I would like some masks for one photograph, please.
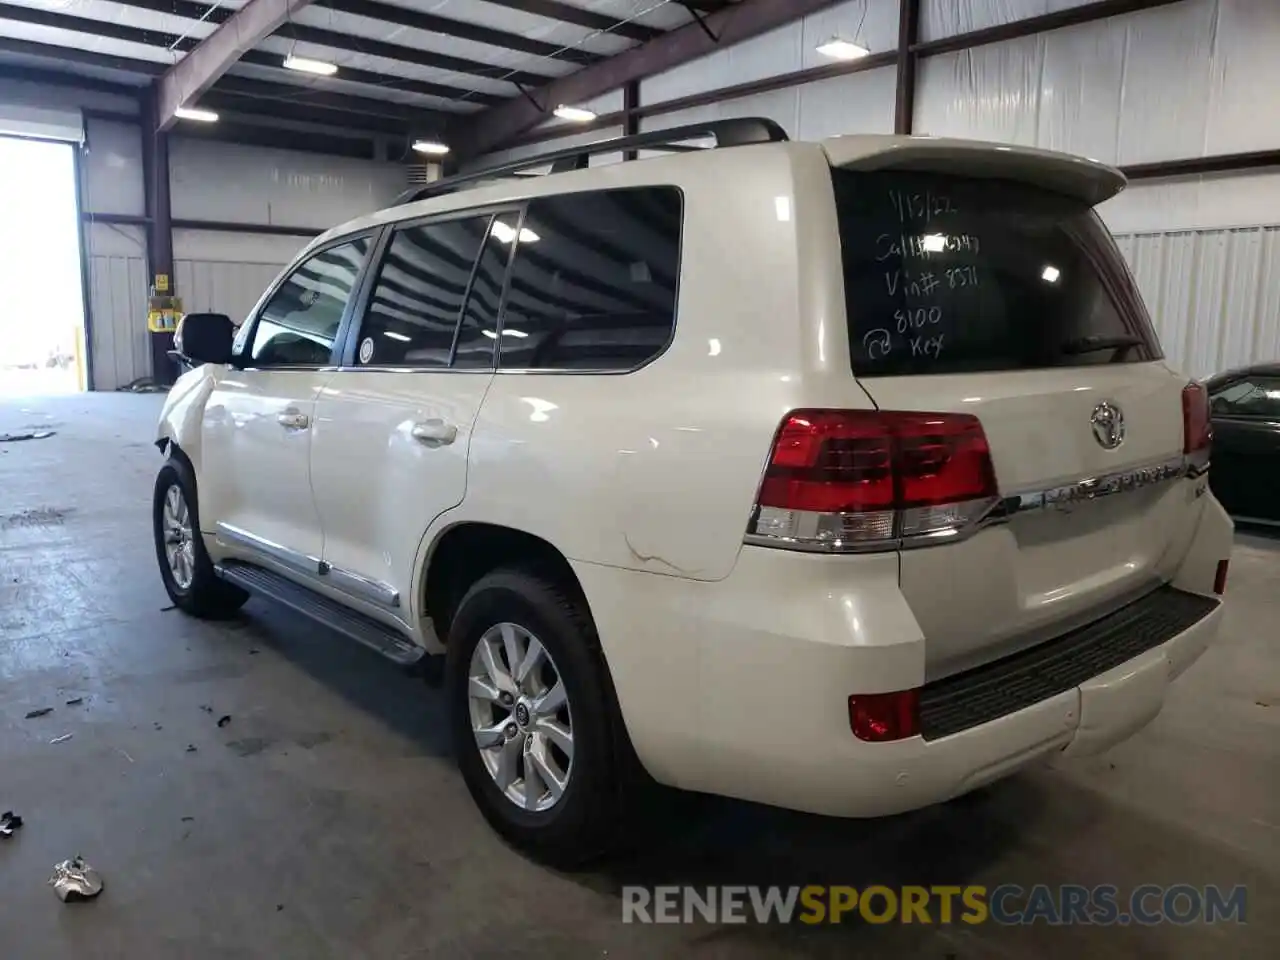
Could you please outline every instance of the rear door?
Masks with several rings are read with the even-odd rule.
[[[474,421],[493,375],[498,309],[519,211],[509,210],[397,225],[391,230],[359,314],[353,317],[341,367],[319,394],[311,456],[311,484],[325,532],[324,556],[328,585],[372,606],[368,612],[410,625],[415,559],[426,530],[437,516],[462,501],[466,488],[468,452]]]
[[[1196,493],[1168,475],[1181,469],[1184,439],[1182,390],[1186,381],[1166,367],[1138,293],[1106,230],[1086,202],[1022,181],[910,171],[835,170],[833,174],[840,228],[853,373],[881,410],[975,414],[985,430],[1008,522],[953,544],[901,551],[901,586],[927,637],[927,673],[933,678],[975,665],[1097,617],[1168,578],[1184,546]]]

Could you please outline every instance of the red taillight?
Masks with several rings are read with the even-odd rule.
[[[918,714],[918,689],[889,693],[855,695],[848,697],[850,728],[858,739],[870,742],[883,742],[904,739],[916,735],[919,729]]]
[[[1187,383],[1182,392],[1183,421],[1184,429],[1184,455],[1207,453],[1211,446],[1212,434],[1209,399],[1206,388],[1201,383]]]
[[[986,511],[998,495],[988,444],[979,420],[971,415],[904,412],[800,410],[787,415],[779,429],[761,487],[751,532],[757,542],[835,550],[914,536],[936,535],[954,530],[972,518],[975,511]]]
[[[1228,576],[1229,563],[1229,559],[1222,559],[1217,565],[1213,588],[1213,592],[1218,595],[1224,594]]]

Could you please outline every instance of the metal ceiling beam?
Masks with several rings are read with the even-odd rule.
[[[632,81],[659,73],[782,26],[833,5],[840,0],[745,0],[703,18],[704,23],[691,23],[664,34],[647,43],[621,53],[601,63],[556,80],[532,92],[532,97],[521,97],[487,111],[461,126],[461,148],[466,155],[476,155],[493,149],[542,121],[556,105],[583,103]]]
[[[419,29],[449,37],[468,40],[492,46],[585,65],[600,60],[600,56],[576,49],[564,50],[560,45],[532,39],[517,34],[372,0],[313,0],[312,6],[339,11],[381,22]],[[208,2],[197,0],[112,0],[120,5],[220,24],[232,16],[235,9],[226,7],[210,7]],[[359,41],[360,37],[348,37],[353,41]]]
[[[366,133],[375,133],[394,136],[408,135],[409,125],[407,120],[382,115],[364,114],[357,118],[347,111],[305,103],[289,102],[235,94],[222,91],[216,86],[201,95],[200,105],[220,112],[224,117],[229,114],[239,114],[245,117],[257,117],[281,120],[292,120],[341,129],[351,129]]]
[[[442,115],[438,112],[396,102],[332,92],[326,89],[271,82],[231,75],[226,75],[215,84],[211,92],[263,101],[260,111],[288,117],[287,110],[293,107],[314,107],[366,116],[375,116],[410,122],[439,119]]]
[[[565,49],[562,45],[529,38],[518,34],[440,16],[373,0],[318,0],[315,5],[366,18],[534,55],[584,65],[601,61],[602,56],[575,48]],[[144,0],[144,2],[164,3],[169,0]]]
[[[168,47],[179,38],[175,35],[160,31],[147,30],[103,20],[76,16],[51,10],[0,3],[0,19],[72,31],[95,36],[129,41],[151,46]]]
[[[167,71],[158,81],[156,118],[160,130],[167,129],[176,119],[176,111],[186,103],[195,101],[244,54],[252,49],[264,38],[274,32],[295,13],[306,6],[311,0],[249,0],[211,34],[193,47],[184,58]]]
[[[49,66],[53,69],[57,64],[71,63],[103,69],[139,75],[139,80],[160,75],[166,69],[164,64],[130,58],[113,56],[61,46],[0,37],[0,52],[8,52],[50,61]],[[87,83],[101,83],[94,77],[81,77]]]
[[[464,100],[481,105],[494,105],[504,103],[506,98],[473,91],[445,84],[408,78],[379,72],[343,67],[336,76],[338,80],[452,100]],[[282,70],[282,63],[279,55],[253,49],[241,56],[240,63]]]
[[[17,82],[28,82],[48,86],[77,87],[120,96],[136,97],[142,88],[128,85],[111,83],[94,77],[19,64],[0,64],[0,81]]]
[[[592,11],[555,0],[485,0],[486,3],[576,25],[594,31],[608,33],[640,42],[646,42],[663,35],[663,31],[637,23],[621,21]]]
[[[277,32],[280,38],[316,44],[347,52],[360,53],[397,61],[486,78],[536,86],[547,82],[553,74],[512,69],[399,44],[365,38],[295,23],[287,23]]]

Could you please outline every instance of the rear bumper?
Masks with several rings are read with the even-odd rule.
[[[583,564],[575,565],[593,612],[629,734],[641,760],[656,779],[673,786],[829,815],[860,817],[885,815],[925,806],[972,790],[1045,756],[1097,753],[1130,736],[1159,714],[1168,684],[1205,650],[1218,629],[1223,609],[1211,592],[1217,562],[1230,555],[1231,523],[1217,502],[1208,497],[1190,549],[1173,586],[1192,597],[1201,613],[1165,632],[1161,641],[1104,663],[1098,674],[952,733],[882,744],[858,742],[848,729],[847,696],[922,687],[925,674],[924,638],[898,587],[897,556],[810,557],[746,546],[731,576],[712,584]]]

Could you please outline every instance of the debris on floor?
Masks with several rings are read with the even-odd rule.
[[[184,816],[181,818],[182,822],[192,822],[196,819],[192,816]]]
[[[53,709],[52,707],[42,707],[29,711],[24,718],[31,719],[41,717],[52,713]]]
[[[22,818],[11,811],[6,811],[0,815],[0,837],[11,837],[14,831],[22,826],[23,822]]]
[[[68,733],[55,738],[54,738],[49,741],[50,745],[59,744],[68,741],[73,738],[73,733]]]
[[[189,744],[184,752],[191,753],[197,752],[197,747],[193,744]]]
[[[53,875],[48,882],[55,890],[60,899],[66,902],[91,899],[97,896],[103,889],[103,882],[97,871],[84,861],[82,857],[78,856],[73,859],[64,861],[55,866]]]
[[[201,705],[200,708],[204,713],[213,714],[213,708],[208,705]]]
[[[222,715],[217,722],[217,727],[222,728],[226,726],[230,723],[232,719],[230,715]]]
[[[84,703],[84,697],[76,697],[66,701],[66,706],[73,706],[80,705]]]
[[[54,435],[56,431],[44,430],[37,431],[26,431],[18,433],[0,433],[0,443],[15,442],[29,440],[45,439]]]

